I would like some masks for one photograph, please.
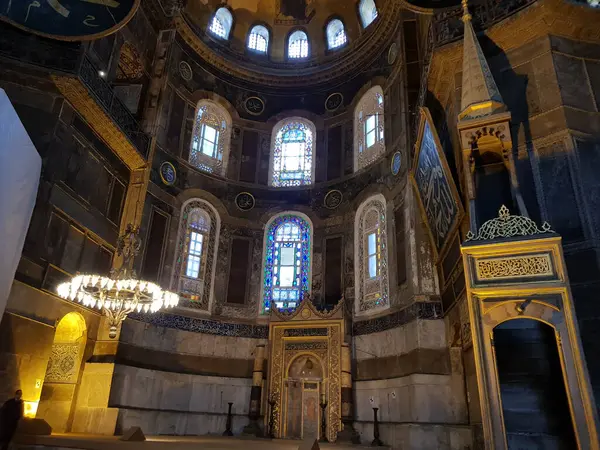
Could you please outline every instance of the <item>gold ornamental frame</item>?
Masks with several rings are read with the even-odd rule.
[[[410,171],[410,179],[418,201],[421,216],[425,222],[434,257],[436,264],[444,258],[450,247],[456,233],[464,216],[464,210],[461,199],[459,194],[442,148],[436,128],[428,108],[424,107],[419,108],[420,119],[416,142],[414,148],[413,166]],[[442,246],[438,250],[426,212],[424,204],[416,180],[415,174],[418,162],[426,123],[428,124],[432,134],[438,156],[440,160],[445,178],[446,177],[452,197],[457,208],[456,216],[447,233],[446,238]]]
[[[569,410],[579,450],[599,450],[598,418],[583,352],[562,250],[561,238],[555,234],[550,237],[525,237],[519,240],[467,241],[461,248],[467,281],[467,298],[485,442],[485,448],[491,450],[506,450],[508,446],[493,338],[494,328],[508,320],[527,319],[539,321],[553,328],[569,405]],[[481,261],[486,263],[479,267]]]
[[[334,443],[341,428],[341,350],[344,339],[345,328],[341,300],[331,313],[320,313],[309,300],[303,300],[294,313],[288,316],[280,315],[273,310],[269,327],[269,345],[270,349],[267,397],[275,399],[273,431],[276,438],[284,438],[286,434],[287,401],[284,388],[290,366],[295,359],[303,355],[309,355],[319,361],[323,370],[323,382],[326,389],[327,405],[327,439]],[[314,334],[315,328],[321,331]],[[264,417],[268,424],[269,417]]]

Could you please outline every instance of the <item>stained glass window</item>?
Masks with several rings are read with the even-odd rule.
[[[361,19],[362,24],[364,28],[368,27],[378,16],[378,12],[374,0],[360,0],[359,11]]]
[[[218,104],[207,100],[201,100],[198,105],[195,123],[192,136],[190,154],[189,160],[192,165],[201,170],[219,175],[224,175],[225,173],[229,153],[231,128],[231,117],[225,108]]]
[[[185,203],[182,210],[173,272],[176,285],[172,287],[179,292],[183,300],[180,305],[208,311],[212,292],[212,284],[214,276],[214,264],[220,223],[218,215],[212,206],[203,200],[194,199]]]
[[[313,124],[305,119],[298,118],[284,119],[276,125],[273,132],[270,174],[271,186],[284,187],[307,185],[312,184],[314,172],[313,161],[315,128]]]
[[[347,37],[343,23],[338,19],[332,19],[328,24],[326,28],[327,42],[329,49],[334,49],[343,46],[347,41]]]
[[[300,301],[305,291],[309,291],[310,285],[311,257],[311,226],[307,220],[299,216],[291,214],[282,214],[271,221],[267,228],[266,239],[263,293],[263,313],[267,312],[274,307],[285,310],[294,309]]]
[[[356,305],[358,314],[374,309],[389,306],[389,294],[388,277],[385,202],[385,198],[380,194],[367,200],[359,207],[356,217],[356,250],[358,254],[355,264],[357,277],[356,288]]]
[[[209,30],[212,34],[222,39],[228,39],[233,23],[233,17],[230,11],[226,7],[222,7],[217,10],[210,23]]]
[[[379,157],[385,153],[384,130],[384,111],[383,92],[380,86],[375,86],[367,91],[360,100],[356,107],[354,123],[355,127],[354,151],[354,170],[357,171],[375,162]]]
[[[309,51],[308,38],[305,32],[301,30],[297,30],[290,35],[288,41],[288,57],[293,59],[304,58],[308,57]]]
[[[262,53],[267,53],[269,40],[269,32],[267,28],[261,25],[255,25],[252,29],[249,35],[248,40],[248,48],[257,52]]]

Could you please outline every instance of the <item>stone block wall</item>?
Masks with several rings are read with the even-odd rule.
[[[188,435],[219,434],[224,431],[228,407],[228,402],[233,402],[234,425],[233,432],[239,434],[247,423],[247,418],[252,380],[244,378],[216,377],[175,373],[117,365],[115,369],[111,391],[110,405],[119,408],[119,416],[117,424],[117,434],[131,426],[140,426],[146,434]]]
[[[22,389],[24,401],[39,402],[53,342],[56,324],[68,313],[75,311],[82,315],[86,323],[88,339],[84,352],[84,360],[91,355],[95,339],[89,337],[96,335],[99,322],[98,314],[57,298],[45,292],[38,290],[18,281],[14,281],[5,313],[0,324],[0,398],[5,399],[11,397],[16,389]],[[77,388],[66,391],[55,392],[64,402],[71,401],[77,394]],[[61,423],[69,421],[67,412],[62,415]]]
[[[378,408],[381,437],[384,443],[394,448],[425,449],[433,448],[448,449],[462,449],[471,443],[471,432],[469,428],[462,365],[454,353],[450,351],[446,342],[445,323],[443,319],[427,319],[416,318],[391,328],[369,334],[353,336],[353,351],[355,356],[354,381],[356,419],[355,425],[363,443],[369,443],[373,438],[373,408]]]
[[[123,325],[110,388],[109,409],[118,410],[116,433],[120,433],[131,426],[140,426],[147,435],[197,435],[221,433],[225,430],[228,402],[233,402],[233,432],[239,434],[248,422],[247,418],[252,384],[253,354],[257,344],[265,344],[267,340],[240,336],[226,336],[216,330],[212,333],[190,331],[128,319]]]

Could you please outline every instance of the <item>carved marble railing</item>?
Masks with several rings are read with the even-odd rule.
[[[145,160],[147,159],[150,141],[150,137],[142,131],[141,127],[137,121],[127,108],[116,95],[110,84],[100,77],[98,69],[94,66],[87,56],[83,55],[77,74],[78,78],[88,89],[105,111],[115,122],[127,136],[132,143],[138,150]]]
[[[84,48],[81,44],[56,41],[41,38],[18,31],[7,25],[0,25],[0,57],[9,58],[22,64],[33,65],[53,73],[64,74],[76,77],[87,89],[90,94],[132,143],[143,158],[147,159],[150,137],[142,131],[141,126],[127,108],[117,97],[110,84],[100,76],[98,70],[86,55]]]

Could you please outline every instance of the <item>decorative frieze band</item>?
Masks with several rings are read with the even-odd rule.
[[[552,260],[550,254],[544,254],[490,258],[479,259],[475,263],[476,276],[478,280],[498,280],[517,279],[537,277],[546,277],[554,275]]]

